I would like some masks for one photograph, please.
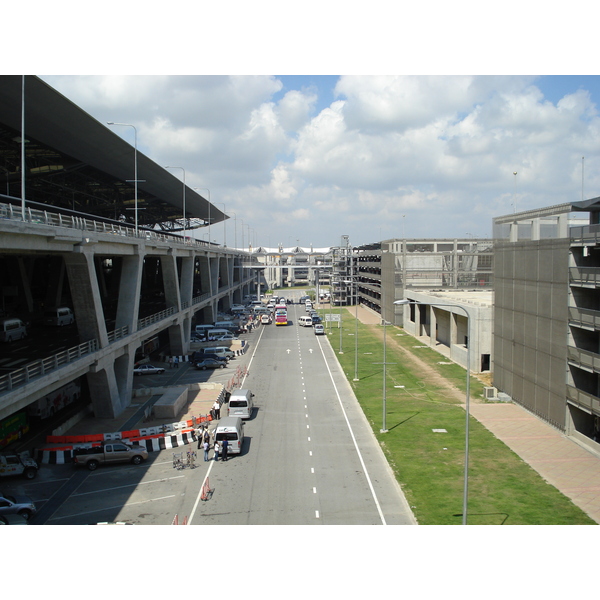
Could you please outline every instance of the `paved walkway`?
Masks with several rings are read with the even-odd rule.
[[[528,464],[542,477],[566,496],[598,523],[600,523],[600,457],[590,450],[586,449],[570,438],[515,403],[470,403],[470,414]],[[380,324],[380,315],[364,307],[359,307],[358,316],[361,322],[368,324]],[[355,308],[350,306],[349,310],[354,317]]]

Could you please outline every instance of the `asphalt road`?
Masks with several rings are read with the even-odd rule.
[[[275,525],[338,524],[353,525],[414,524],[413,516],[335,358],[335,342],[332,350],[325,336],[315,336],[312,329],[297,326],[298,317],[305,314],[303,305],[290,305],[288,327],[263,326],[250,334],[251,347],[248,353],[235,361],[249,366],[249,373],[243,384],[255,393],[254,417],[246,422],[243,451],[226,462],[205,461],[198,450],[194,466],[178,470],[173,468],[173,449],[151,454],[149,460],[141,465],[119,465],[103,467],[92,473],[69,465],[45,465],[35,480],[28,482],[18,479],[2,481],[3,491],[29,494],[40,508],[32,524],[80,524],[121,521],[137,524],[171,524],[175,516],[192,524],[239,525]],[[200,499],[203,483],[211,490],[208,501]],[[224,378],[223,370],[217,370],[206,377]],[[197,450],[185,446],[179,451]]]

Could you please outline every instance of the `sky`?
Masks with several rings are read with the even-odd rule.
[[[491,238],[493,217],[600,195],[599,117],[600,79],[595,72],[593,43],[586,54],[586,22],[580,19],[572,41],[566,33],[558,43],[551,26],[568,26],[570,15],[548,9],[542,15],[526,4],[507,2],[494,18],[495,29],[479,24],[475,3],[455,2],[456,14],[444,4],[425,7],[405,9],[400,18],[383,11],[384,4],[374,0],[370,11],[353,14],[340,2],[308,3],[284,21],[280,2],[259,2],[207,9],[187,24],[176,0],[159,16],[161,36],[149,34],[156,25],[121,5],[117,24],[109,8],[94,15],[96,30],[65,29],[52,37],[53,52],[38,54],[24,65],[99,121],[126,122],[137,127],[138,149],[158,164],[183,166],[188,183],[231,217],[225,225],[212,225],[210,239],[233,246],[249,245],[330,247],[347,235],[354,246],[391,238]],[[131,127],[110,127],[115,133],[134,144]],[[271,9],[270,21],[261,18],[259,7]],[[200,229],[195,236],[206,239],[208,232]],[[71,51],[66,61],[60,45]],[[75,52],[83,44],[90,52]]]
[[[62,75],[42,78],[101,122],[129,122],[137,127],[138,149],[160,165],[180,165],[186,170],[186,182],[231,216],[228,224],[211,226],[211,239],[241,247],[243,237],[261,246],[292,245],[323,247],[340,244],[341,235],[348,235],[353,246],[395,237],[433,238],[490,237],[492,217],[511,213],[600,195],[599,77],[554,76],[250,76],[110,76]],[[133,144],[133,128],[113,127],[114,132]]]

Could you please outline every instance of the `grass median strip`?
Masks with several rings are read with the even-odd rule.
[[[336,353],[357,398],[379,441],[419,523],[437,525],[462,524],[465,440],[465,412],[461,405],[465,402],[466,372],[461,366],[447,363],[440,354],[429,348],[420,347],[419,341],[393,326],[386,327],[387,350],[386,355],[386,421],[388,433],[380,434],[383,417],[383,334],[381,326],[358,324],[358,381],[353,381],[355,366],[355,336],[355,319],[344,310],[342,336],[343,354]],[[596,524],[593,520],[541,476],[475,419],[471,417],[469,428],[469,480],[468,525],[511,524],[515,525]],[[483,382],[471,376],[471,402],[483,402]],[[334,322],[329,339],[337,352],[339,343],[339,330]],[[416,363],[406,352],[416,357]]]

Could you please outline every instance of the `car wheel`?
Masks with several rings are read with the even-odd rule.
[[[26,468],[23,474],[25,478],[30,480],[35,478],[37,474],[37,469],[30,467],[31,468]]]
[[[27,520],[29,520],[30,519],[32,515],[31,511],[27,510],[28,509],[23,509],[18,512],[18,514]]]
[[[220,367],[218,368],[223,369],[224,367],[224,365],[222,364],[218,366]]]
[[[135,465],[139,465],[142,461],[142,457],[138,455],[136,455],[131,459],[131,463]]]
[[[98,461],[94,460],[92,460],[88,462],[87,465],[88,470],[93,471],[94,471],[97,469],[99,465]]]
[[[206,370],[208,368],[206,366],[202,366],[202,370]]]

